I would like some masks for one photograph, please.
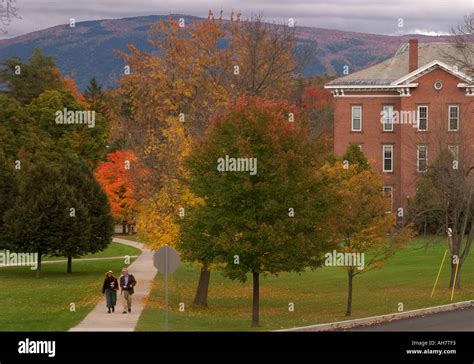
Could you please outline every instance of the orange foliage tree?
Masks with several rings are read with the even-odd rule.
[[[123,229],[123,233],[130,232],[131,225],[133,225],[136,218],[138,199],[137,183],[140,177],[142,177],[146,174],[144,168],[141,166],[137,157],[132,151],[119,151],[108,154],[107,161],[102,162],[97,168],[95,174],[96,178],[106,193],[110,203],[113,216],[116,221],[122,223]]]

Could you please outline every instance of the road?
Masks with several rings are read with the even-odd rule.
[[[474,331],[474,308],[469,308],[460,310],[439,313],[418,317],[398,320],[386,323],[379,324],[371,326],[355,328],[350,331]]]

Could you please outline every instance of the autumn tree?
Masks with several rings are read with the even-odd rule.
[[[289,100],[292,96],[294,78],[304,67],[315,50],[303,46],[298,63],[296,59],[295,48],[296,44],[295,37],[296,27],[283,24],[269,23],[265,22],[262,15],[255,15],[245,20],[240,20],[240,16],[231,23],[230,47],[233,55],[233,69],[236,74],[233,90],[236,96],[245,95]]]
[[[153,221],[168,222],[172,225],[165,227],[157,223],[155,228],[149,226],[150,219],[139,217],[145,230],[140,229],[140,234],[146,234],[150,227],[149,239],[159,238],[155,232],[162,231],[174,232],[177,228],[171,223],[177,215],[177,209],[185,204],[184,196],[191,197],[180,183],[187,172],[183,163],[189,151],[191,141],[201,139],[214,116],[222,115],[227,105],[241,95],[286,97],[297,65],[293,52],[294,30],[285,26],[267,25],[260,16],[242,22],[239,14],[231,13],[230,22],[225,22],[221,14],[217,17],[210,12],[207,20],[183,24],[170,17],[167,22],[161,21],[152,27],[149,34],[149,41],[155,50],[145,53],[132,45],[129,53],[123,55],[127,71],[121,79],[124,114],[122,129],[128,147],[134,150],[149,172],[149,198],[144,200],[142,212],[155,217]],[[166,234],[163,241],[171,242],[170,235]]]
[[[446,54],[447,57],[456,65],[458,70],[471,75],[474,64],[473,56],[474,52],[474,12],[472,12],[465,16],[462,23],[451,29],[451,32],[457,53],[453,54]]]
[[[436,227],[436,234],[448,234],[448,246],[451,256],[451,264],[450,289],[455,283],[456,289],[461,287],[461,275],[463,266],[469,254],[474,238],[474,206],[473,195],[474,181],[472,173],[473,168],[472,161],[461,149],[456,157],[449,149],[443,149],[429,166],[424,174],[417,180],[417,193],[410,202],[409,207],[410,220],[419,225],[423,223],[425,219],[429,219],[430,223]]]
[[[106,161],[100,163],[95,172],[95,176],[105,192],[108,198],[115,221],[122,223],[123,228],[122,233],[129,232],[136,219],[138,199],[138,185],[139,177],[144,173],[135,154],[131,151],[118,151],[113,153],[109,153]]]
[[[334,99],[329,91],[321,87],[311,86],[305,88],[302,94],[301,99],[302,106],[304,113],[304,115],[307,120],[313,135],[318,136],[324,134],[329,137],[332,137],[333,130],[334,108]]]
[[[301,272],[308,267],[315,268],[322,264],[322,255],[329,247],[317,232],[317,227],[324,210],[319,204],[319,185],[314,183],[314,171],[320,162],[321,152],[310,139],[308,132],[297,123],[287,120],[292,107],[285,102],[269,101],[256,98],[242,98],[231,108],[226,116],[212,126],[205,140],[195,146],[189,158],[190,184],[192,193],[204,199],[204,204],[196,206],[189,214],[197,214],[190,218],[193,224],[183,237],[180,247],[184,255],[208,260],[215,254],[213,261],[224,264],[223,273],[230,278],[245,281],[250,272],[253,284],[252,326],[259,325],[260,278],[263,273],[276,274],[289,271]],[[223,170],[218,167],[219,160],[226,157],[249,158],[254,161],[255,170]],[[209,251],[203,251],[202,240]],[[183,224],[187,223],[185,216]]]
[[[326,163],[319,172],[320,181],[324,187],[320,197],[325,199],[328,210],[327,220],[324,226],[325,233],[333,243],[338,245],[337,253],[351,258],[348,265],[343,265],[348,277],[348,291],[346,311],[346,316],[350,316],[352,312],[353,279],[358,275],[376,268],[381,268],[386,260],[403,247],[410,240],[412,233],[409,227],[397,228],[395,213],[390,212],[390,201],[383,193],[383,182],[380,176],[373,171],[362,153],[356,145],[351,145],[341,160],[331,163]],[[326,265],[334,265],[334,256],[327,256]]]

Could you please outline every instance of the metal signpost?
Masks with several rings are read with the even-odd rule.
[[[154,265],[158,270],[161,274],[162,272],[165,276],[165,331],[168,331],[168,275],[176,270],[179,265],[180,261],[180,256],[178,252],[172,247],[166,245],[157,251],[156,251],[154,255]]]

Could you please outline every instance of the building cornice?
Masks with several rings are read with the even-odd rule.
[[[474,87],[473,78],[455,68],[450,66],[445,63],[438,60],[435,60],[386,85],[356,85],[352,84],[332,85],[325,85],[324,87],[331,90],[332,95],[335,97],[367,97],[370,95],[347,95],[344,93],[350,91],[354,92],[367,91],[372,92],[381,91],[385,92],[390,91],[397,91],[399,95],[394,95],[390,97],[402,97],[410,96],[410,89],[418,86],[418,83],[414,83],[413,81],[437,68],[440,68],[465,82],[458,83],[457,87],[462,88],[466,88],[466,96],[474,96]],[[380,97],[389,97],[388,95]]]

